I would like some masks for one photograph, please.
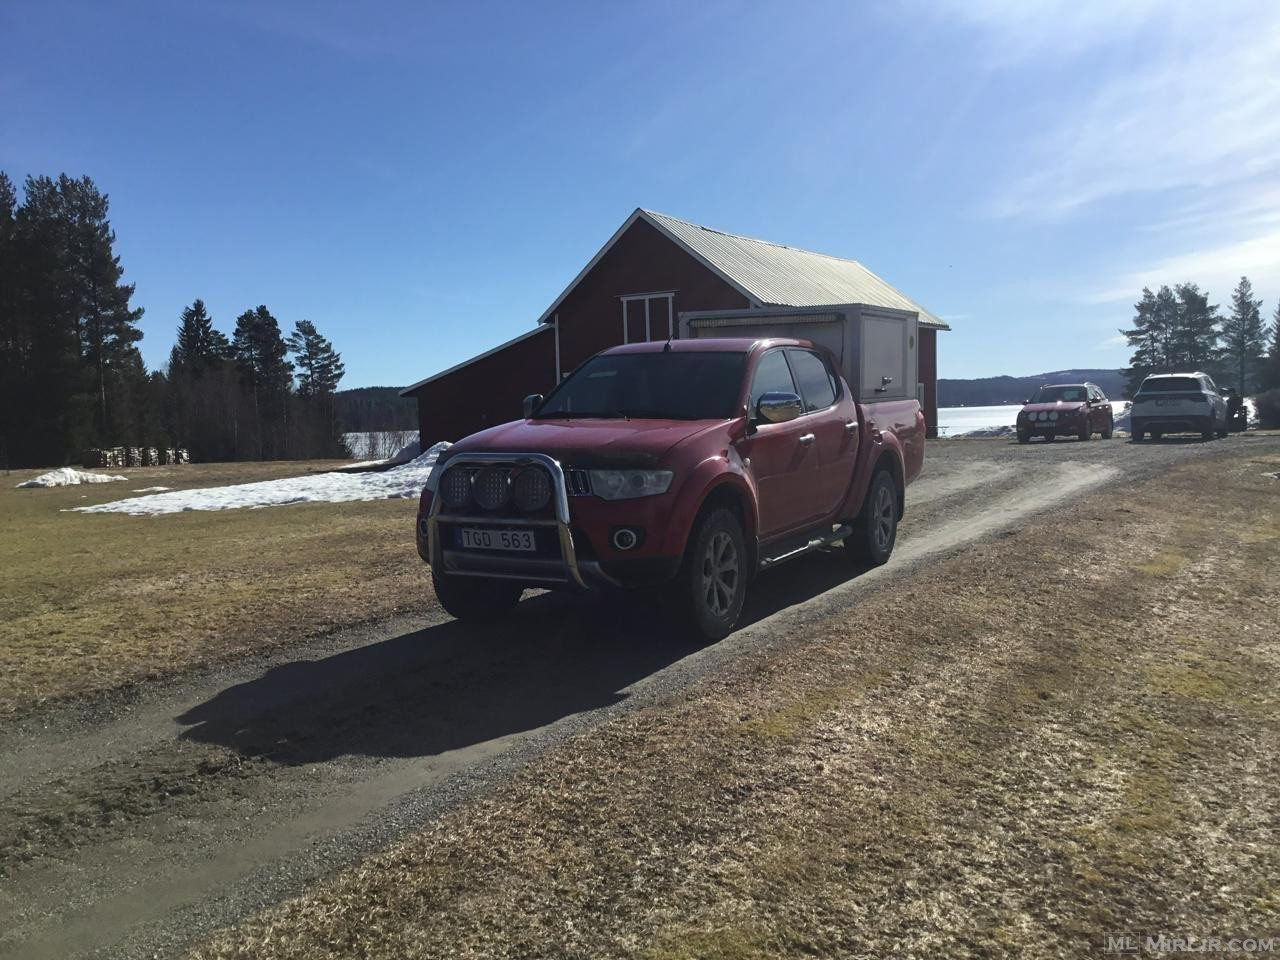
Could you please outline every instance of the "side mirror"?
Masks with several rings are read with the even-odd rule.
[[[525,397],[523,401],[523,415],[524,419],[528,419],[532,418],[536,410],[543,402],[544,396],[540,394],[532,394]]]
[[[800,397],[794,393],[778,391],[764,393],[758,402],[756,413],[759,420],[770,423],[781,423],[790,421],[799,417],[803,411],[802,403]]]

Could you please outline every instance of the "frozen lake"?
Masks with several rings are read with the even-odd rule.
[[[1014,427],[1018,413],[1021,408],[1021,404],[1008,404],[1006,405],[938,408],[939,437],[956,436],[973,431],[1002,427]],[[1112,401],[1112,406],[1116,419],[1119,420],[1127,404],[1123,401]]]

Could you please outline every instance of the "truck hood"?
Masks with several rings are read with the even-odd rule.
[[[1062,413],[1077,412],[1087,405],[1079,401],[1068,402],[1054,402],[1025,404],[1022,408],[1022,412],[1029,413],[1035,413],[1043,411],[1055,411]]]
[[[682,441],[725,426],[726,421],[681,421],[612,418],[604,419],[521,420],[493,427],[464,438],[449,449],[448,454],[483,452],[521,453],[534,452],[547,454],[568,465],[591,467],[650,467],[658,465],[666,453]]]

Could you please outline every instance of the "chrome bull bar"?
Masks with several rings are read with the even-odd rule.
[[[497,463],[515,466],[535,464],[546,468],[552,477],[555,518],[517,518],[476,515],[455,515],[442,513],[442,501],[438,485],[427,520],[428,555],[432,566],[441,573],[546,582],[566,582],[583,589],[589,589],[577,558],[570,526],[569,503],[564,469],[556,459],[542,453],[511,453],[478,452],[457,454],[448,458],[445,471],[459,464],[491,465]],[[451,569],[445,565],[444,546],[440,541],[439,523],[442,519],[450,523],[492,524],[513,522],[528,526],[552,526],[556,528],[565,577],[552,575],[548,568],[556,566],[545,559],[525,562],[529,569],[522,571],[507,571],[496,568],[492,560],[487,563],[488,569],[469,570]],[[522,561],[513,557],[504,561],[504,565],[519,567]]]

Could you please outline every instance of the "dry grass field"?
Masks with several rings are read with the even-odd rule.
[[[898,583],[861,599],[874,617],[836,616],[810,622],[803,641],[745,656],[668,703],[627,712],[545,754],[492,794],[447,814],[420,833],[197,948],[196,958],[634,957],[655,960],[831,956],[1074,957],[1101,955],[1105,935],[1275,936],[1280,929],[1280,636],[1279,456],[1238,449],[1082,499],[920,572],[905,592]]]
[[[263,480],[333,468],[339,462],[194,465],[126,470],[127,482],[44,489],[15,489],[15,485],[42,471],[12,471],[0,480],[0,715],[21,712],[52,699],[107,690],[297,640],[313,634],[434,603],[427,577],[413,547],[414,500],[288,506],[150,517],[66,512],[70,508],[124,498],[136,489],[159,485],[177,489]]]

